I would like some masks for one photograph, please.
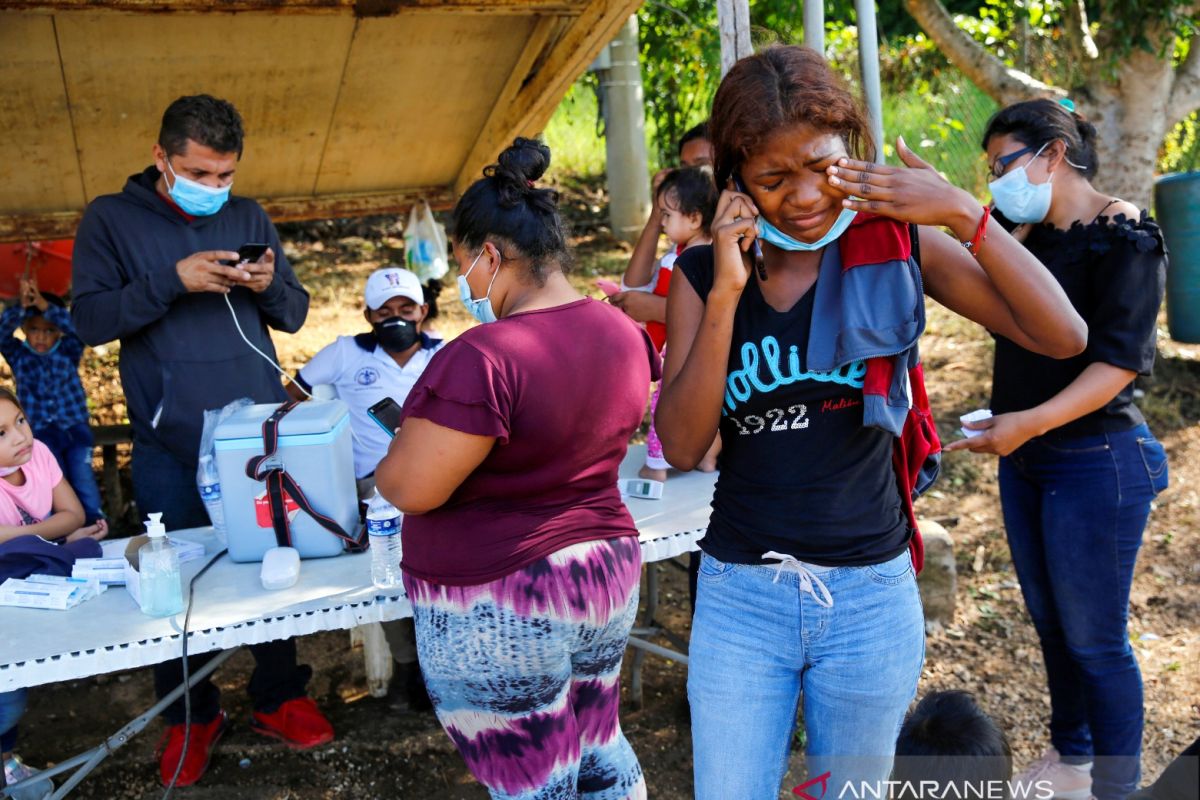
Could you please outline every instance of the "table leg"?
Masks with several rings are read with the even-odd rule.
[[[125,509],[124,499],[119,477],[119,471],[117,455],[117,446],[113,444],[104,444],[102,448],[103,481],[109,520],[118,520],[123,516]]]
[[[641,647],[643,643],[636,637],[646,635],[652,635],[655,631],[655,618],[658,602],[658,572],[656,564],[645,564],[646,584],[646,598],[645,609],[642,616],[642,625],[631,631],[630,644],[634,649],[631,665],[631,675],[629,696],[633,707],[639,709],[644,705],[642,675],[647,648]]]
[[[15,796],[24,787],[70,770],[78,768],[71,777],[50,796],[49,800],[61,800],[106,758],[114,753],[141,731],[170,705],[183,695],[185,684],[180,684],[148,710],[123,727],[98,746],[62,762],[22,782],[5,787],[0,787],[0,799]],[[197,671],[190,674],[187,687],[192,686],[209,675],[219,666],[235,654],[239,648],[233,648],[219,654]]]
[[[386,639],[381,623],[370,623],[352,629],[352,644],[355,632],[361,639],[368,691],[372,697],[381,698],[387,696],[393,673],[394,663],[390,646]]]

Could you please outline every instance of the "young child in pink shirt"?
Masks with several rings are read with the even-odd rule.
[[[107,523],[102,520],[84,528],[84,511],[74,491],[63,475],[54,456],[45,445],[35,439],[17,398],[9,389],[0,388],[0,543],[24,535],[38,535],[44,539],[72,541],[85,537],[101,540],[107,533]]]

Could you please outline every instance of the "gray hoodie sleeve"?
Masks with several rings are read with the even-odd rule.
[[[164,316],[174,300],[187,292],[176,270],[159,270],[130,277],[129,271],[119,258],[111,230],[100,208],[94,202],[86,211],[77,231],[72,260],[74,298],[70,312],[78,335],[86,344],[94,346],[132,335]]]

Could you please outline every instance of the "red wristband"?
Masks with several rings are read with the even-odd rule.
[[[963,245],[973,256],[978,257],[979,251],[984,241],[986,241],[986,230],[990,217],[990,209],[986,206],[982,206],[983,213],[974,236],[970,241],[962,242]]]

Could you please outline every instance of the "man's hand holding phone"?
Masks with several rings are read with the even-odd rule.
[[[256,258],[243,260],[240,266],[252,276],[242,284],[256,293],[264,292],[270,285],[275,273],[275,257],[274,250],[268,246],[254,257]],[[245,252],[247,245],[239,250],[240,255],[253,255]]]
[[[267,244],[255,243],[245,243],[236,251],[203,251],[187,257],[176,264],[176,270],[185,288],[190,292],[215,292],[225,294],[234,286],[242,285],[256,292],[263,292],[272,282],[275,269],[274,251]]]
[[[187,292],[205,292],[228,293],[233,286],[246,283],[252,279],[251,273],[241,266],[230,266],[227,262],[238,263],[238,253],[231,251],[213,251],[197,252],[177,262],[176,271]]]

